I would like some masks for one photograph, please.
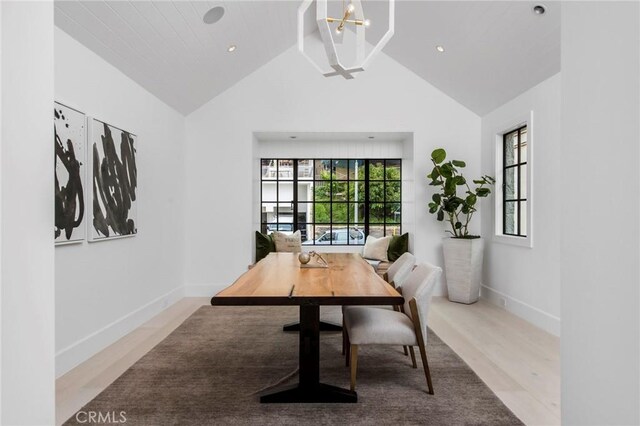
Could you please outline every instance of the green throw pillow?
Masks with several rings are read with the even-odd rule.
[[[255,251],[256,262],[257,262],[266,257],[270,253],[276,251],[275,243],[270,235],[265,235],[256,230],[256,253]]]
[[[389,244],[387,254],[389,261],[393,261],[397,260],[400,256],[409,250],[409,233],[405,233],[399,236],[393,236]]]

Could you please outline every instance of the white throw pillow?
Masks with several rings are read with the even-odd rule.
[[[368,236],[364,248],[363,253],[363,257],[367,259],[379,260],[386,262],[388,261],[387,253],[390,241],[392,237],[390,236],[378,238],[372,236]]]
[[[276,252],[301,252],[301,233],[299,230],[290,235],[288,235],[281,232],[273,232],[273,239],[275,242]]]

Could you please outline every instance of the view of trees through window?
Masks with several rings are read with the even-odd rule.
[[[527,231],[527,127],[523,126],[504,135],[503,142],[503,234],[508,235],[526,237]]]
[[[296,230],[301,230],[303,245],[363,245],[368,234],[379,237],[386,235],[399,235],[401,231],[401,159],[261,159],[261,214],[262,232],[269,233],[276,231],[292,233]]]

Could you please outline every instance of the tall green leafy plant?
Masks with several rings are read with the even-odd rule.
[[[468,234],[468,225],[476,210],[476,205],[480,197],[487,197],[491,192],[490,187],[496,182],[493,177],[485,175],[478,179],[473,180],[474,188],[471,187],[459,169],[466,167],[466,162],[458,160],[444,162],[446,158],[446,150],[439,148],[432,152],[431,158],[434,168],[427,176],[431,181],[429,185],[438,187],[439,191],[433,194],[432,199],[428,206],[430,214],[437,214],[437,221],[444,221],[446,217],[451,227],[451,231],[447,230],[455,238],[479,238]],[[461,194],[457,195],[460,189]]]

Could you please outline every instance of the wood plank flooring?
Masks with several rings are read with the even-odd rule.
[[[539,329],[502,309],[482,300],[474,305],[453,304],[442,298],[434,298],[428,324],[481,378],[512,411],[525,423],[531,425],[560,425],[560,370],[559,339]],[[201,306],[209,304],[209,298],[184,298],[143,325],[58,379],[56,383],[56,423],[61,424],[111,383],[128,368],[169,334],[196,310]]]

